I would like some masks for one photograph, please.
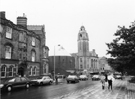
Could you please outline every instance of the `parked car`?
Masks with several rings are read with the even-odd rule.
[[[7,81],[3,84],[0,84],[0,88],[1,90],[5,90],[10,91],[14,88],[22,87],[29,88],[32,82],[26,77],[17,77],[13,78]]]
[[[92,80],[100,80],[100,76],[98,75],[93,75],[92,78]]]
[[[38,76],[40,77],[36,77],[38,78],[31,80],[35,82],[31,85],[39,85],[50,84],[50,86],[53,82],[53,79],[48,76]]]
[[[119,75],[115,75],[114,78],[117,79],[121,79],[122,81],[123,78],[121,74],[117,74]]]
[[[79,78],[79,80],[88,80],[88,79],[87,75],[80,75]]]
[[[79,78],[75,75],[70,75],[66,78],[68,84],[69,83],[73,83],[71,82],[78,83],[79,82]]]

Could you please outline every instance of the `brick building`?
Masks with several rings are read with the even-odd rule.
[[[58,74],[68,76],[66,75],[73,74],[75,71],[75,58],[70,55],[61,45],[58,49],[58,51],[56,48],[55,56],[53,55],[54,56],[49,56],[49,70],[52,74],[54,77],[54,68],[55,70],[55,74],[57,75]],[[54,66],[55,64],[55,68]]]
[[[45,73],[49,73],[48,72],[46,69],[48,68],[43,65],[44,56],[46,60],[47,60],[49,48],[44,44],[40,43],[43,41],[45,41],[45,35],[44,38],[43,38],[34,31],[28,29],[27,26],[27,19],[25,16],[21,17],[17,17],[17,24],[15,24],[11,21],[5,18],[5,12],[0,12],[0,52],[0,62],[1,76],[1,80],[3,81],[14,77],[19,75],[24,76],[26,76],[30,78],[38,76]],[[45,71],[41,71],[43,70],[43,67]],[[44,31],[43,29],[42,31]]]

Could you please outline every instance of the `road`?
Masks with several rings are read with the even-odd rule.
[[[79,83],[75,83],[71,84],[63,83],[55,85],[56,84],[51,85],[39,86],[35,86],[28,89],[17,89],[11,92],[2,93],[1,95],[1,99],[135,99],[135,84],[131,84],[127,83],[127,80],[115,80],[113,83],[113,90],[108,90],[106,82],[106,86],[104,90],[102,90],[101,82],[99,81],[93,81],[89,80],[87,81],[80,81]]]
[[[63,95],[68,95],[72,93],[75,93],[82,90],[86,89],[87,87],[91,87],[96,84],[101,82],[97,81],[93,81],[89,80],[87,81],[81,81],[78,83],[69,84],[65,83],[62,83],[55,85],[56,84],[52,85],[38,86],[34,86],[28,89],[16,89],[11,92],[2,93],[1,95],[1,99],[52,99],[58,97],[65,96]]]

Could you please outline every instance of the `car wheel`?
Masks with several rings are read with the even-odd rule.
[[[41,82],[40,85],[43,85],[43,82]]]
[[[52,81],[50,81],[49,83],[51,86],[52,82]]]
[[[7,91],[11,91],[12,89],[11,85],[10,87],[9,85],[7,88]]]
[[[31,86],[28,84],[26,84],[26,88],[29,88]]]

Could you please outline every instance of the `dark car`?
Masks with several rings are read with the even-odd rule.
[[[68,84],[69,83],[73,83],[71,82],[78,83],[79,82],[79,78],[75,75],[70,75],[66,78]]]
[[[31,82],[28,78],[24,77],[16,77],[14,78],[13,78],[7,81],[3,84],[0,84],[0,89],[10,91],[14,88],[22,87],[29,88],[32,82],[32,80]]]

